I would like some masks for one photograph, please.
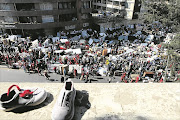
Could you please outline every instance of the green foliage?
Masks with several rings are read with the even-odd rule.
[[[176,35],[174,39],[170,42],[170,47],[175,50],[180,49],[180,33]]]
[[[171,76],[175,76],[175,65],[173,64],[171,68]]]
[[[179,49],[180,49],[180,33],[178,33],[175,37],[175,38],[170,41],[170,44],[163,43],[162,46],[163,47],[167,49],[168,49],[169,61],[168,59],[169,65],[173,65],[171,67],[171,75],[174,76],[175,76],[177,71],[176,72],[176,68],[180,69],[180,63],[179,65],[180,58],[180,54],[175,51]]]
[[[144,15],[144,21],[148,23],[152,23],[154,21],[158,21],[162,23],[162,24],[166,26],[170,26],[172,27],[174,31],[180,30],[177,26],[180,25],[180,5],[176,4],[175,5],[176,1],[177,0],[172,0],[169,2],[166,1],[168,0],[151,0],[150,2],[146,2],[146,0],[143,0],[142,3],[147,11]]]

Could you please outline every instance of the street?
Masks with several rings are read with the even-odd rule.
[[[32,72],[32,74],[26,73],[21,69],[9,69],[8,67],[1,65],[0,66],[0,82],[32,82],[37,83],[35,82],[40,83],[50,83],[54,82],[59,83],[61,82],[61,75],[53,73],[49,73],[50,77],[50,80],[48,80],[43,76],[38,75],[37,73],[33,74]],[[93,80],[90,82],[95,83],[108,83],[107,78],[101,77],[99,75],[98,79],[94,79],[93,77]],[[79,79],[75,78],[71,78],[73,82],[78,83],[84,83],[84,81],[80,81]],[[91,75],[89,78],[91,78],[92,79]]]

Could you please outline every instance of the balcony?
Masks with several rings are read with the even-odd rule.
[[[126,1],[124,0],[110,0],[113,1],[124,2]]]
[[[85,9],[81,8],[81,13],[91,13],[92,11],[92,9],[91,8]]]
[[[52,2],[52,0],[0,0],[0,3],[41,3],[48,2]],[[61,0],[63,2],[67,2],[74,1],[76,0]],[[53,0],[53,2],[59,2],[60,0]]]
[[[91,0],[80,0],[83,1],[93,1]]]
[[[35,11],[37,10],[33,11],[0,11],[0,15],[3,16],[34,16],[49,15],[54,15],[65,14],[76,13],[76,9],[68,9],[64,10],[39,10]]]
[[[107,7],[113,9],[117,9],[122,10],[126,8],[123,6],[112,5],[111,3],[111,5],[107,4]]]
[[[74,25],[78,23],[80,21],[70,21],[66,22],[60,22],[46,23],[22,23],[8,24],[1,24],[0,22],[0,28],[9,29],[43,29],[50,28],[63,27],[69,25],[67,26],[72,25]]]
[[[17,28],[16,25],[16,23],[10,23],[2,22],[4,23],[0,23],[0,28],[10,29]]]
[[[97,3],[93,2],[93,5],[101,6],[106,7],[106,4],[101,3]]]

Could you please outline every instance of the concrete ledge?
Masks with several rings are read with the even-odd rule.
[[[83,97],[82,103],[76,106],[76,108],[74,120],[81,120],[79,119],[86,120],[180,120],[180,84],[120,84],[75,84],[75,88],[81,95],[87,97],[84,99]],[[20,86],[20,88],[33,87],[39,87],[43,88],[50,93],[48,99],[41,105],[34,108],[21,108],[20,111],[22,112],[8,112],[0,111],[0,120],[51,120],[51,112],[54,105],[61,89],[63,85],[62,83],[0,83],[1,88],[0,90],[0,94],[7,92],[8,87],[13,84],[16,84]],[[85,91],[89,92],[87,95]],[[77,98],[80,99],[79,95]]]

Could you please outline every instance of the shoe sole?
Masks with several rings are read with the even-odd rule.
[[[23,107],[23,105],[18,105],[14,107],[12,107],[7,109],[2,107],[1,105],[0,108],[0,109],[7,112],[18,108]]]

